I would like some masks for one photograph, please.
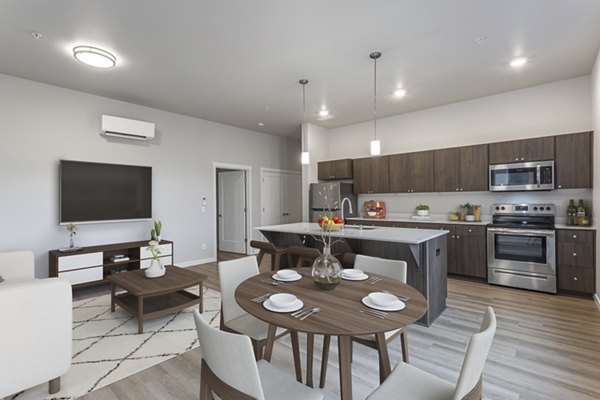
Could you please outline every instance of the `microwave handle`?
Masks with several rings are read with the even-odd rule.
[[[537,186],[540,187],[541,185],[541,165],[539,164],[537,164],[536,169],[536,178]]]

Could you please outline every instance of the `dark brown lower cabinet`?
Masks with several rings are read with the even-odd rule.
[[[459,275],[468,277],[485,279],[487,275],[486,240],[486,226],[468,225],[424,223],[402,222],[397,222],[386,220],[378,220],[374,219],[366,221],[364,220],[360,221],[352,220],[346,222],[351,225],[377,226],[418,229],[437,229],[448,230],[447,241],[447,269],[449,274]]]
[[[559,229],[557,232],[556,249],[557,247],[557,269],[558,287],[559,291],[577,292],[591,294],[595,291],[595,278],[594,274],[595,266],[595,251],[594,247],[595,239],[595,231],[587,230],[581,230]]]

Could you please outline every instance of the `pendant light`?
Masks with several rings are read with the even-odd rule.
[[[308,81],[307,79],[302,79],[298,81],[302,85],[303,99],[303,123],[301,131],[302,140],[301,141],[302,152],[301,155],[301,165],[308,165],[310,161],[309,153],[306,149],[306,143],[307,139],[305,130],[307,130],[306,100],[305,97],[305,88]]]
[[[374,135],[373,139],[370,143],[370,153],[372,156],[381,155],[381,142],[377,138],[377,101],[376,103],[377,95],[376,85],[377,79],[377,61],[381,56],[381,52],[374,52],[370,54],[370,58],[374,60],[374,89],[373,104],[374,126]]]

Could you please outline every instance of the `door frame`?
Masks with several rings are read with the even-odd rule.
[[[246,255],[251,254],[250,242],[252,239],[252,192],[251,187],[252,177],[252,166],[219,162],[213,162],[213,183],[214,203],[212,219],[213,228],[214,246],[213,250],[215,259],[217,259],[218,247],[218,228],[217,224],[218,210],[218,190],[217,171],[218,169],[241,170],[245,171],[246,203],[246,233],[245,253]]]

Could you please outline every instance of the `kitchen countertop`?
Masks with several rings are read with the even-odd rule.
[[[449,231],[445,230],[416,229],[404,228],[379,227],[366,229],[351,228],[345,227],[339,231],[331,232],[331,236],[341,238],[378,241],[412,244],[420,244],[449,233]],[[322,231],[317,223],[294,223],[288,224],[258,227],[254,229],[262,231],[299,234],[321,235]]]
[[[569,225],[563,224],[555,224],[555,228],[558,229],[562,229],[581,230],[595,230],[596,228],[592,226]]]
[[[375,221],[392,222],[424,223],[441,224],[473,225],[479,225],[484,226],[488,225],[491,221],[490,220],[474,221],[451,221],[445,215],[444,217],[440,216],[432,215],[430,219],[415,219],[408,217],[397,217],[375,218],[369,218],[359,217],[347,218],[347,220],[352,221],[363,221],[366,223],[370,223]]]

